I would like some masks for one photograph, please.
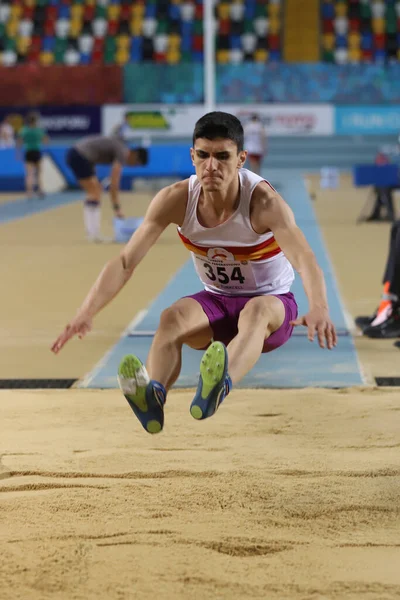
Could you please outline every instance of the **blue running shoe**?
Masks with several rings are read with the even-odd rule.
[[[119,385],[130,407],[146,431],[153,434],[161,431],[164,424],[164,414],[165,394],[162,390],[160,385],[150,380],[149,376],[145,367],[139,359],[133,355],[127,355],[122,360],[119,366],[118,373],[118,379]]]
[[[205,352],[201,361],[200,368],[200,378],[195,396],[190,407],[190,413],[194,418],[199,420],[207,418],[214,414],[225,397],[228,366],[228,359],[227,350],[224,344],[220,342],[213,342]]]

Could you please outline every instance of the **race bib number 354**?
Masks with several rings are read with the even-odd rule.
[[[200,278],[204,284],[218,288],[222,290],[237,290],[254,289],[255,283],[253,272],[251,264],[245,261],[225,260],[214,260],[207,257],[195,255],[195,266]]]

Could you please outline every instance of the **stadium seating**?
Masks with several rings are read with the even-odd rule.
[[[202,62],[204,58],[203,27],[203,0],[75,0],[0,0],[0,64],[10,66],[18,63],[63,64],[70,65],[99,63],[123,65],[130,62],[152,61],[158,63]],[[215,14],[217,23],[216,56],[218,63],[226,63],[279,61],[281,57],[281,0],[214,0]]]
[[[370,63],[379,63],[396,62],[400,60],[400,0],[322,0],[321,6],[322,36],[322,48],[321,57],[323,61],[340,64],[365,62]]]

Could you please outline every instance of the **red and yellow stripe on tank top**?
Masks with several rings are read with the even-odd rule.
[[[280,253],[281,250],[273,236],[264,242],[253,246],[236,247],[230,246],[226,246],[221,244],[210,246],[203,246],[196,244],[191,241],[178,231],[178,234],[181,240],[187,249],[197,255],[208,257],[208,251],[212,248],[222,248],[233,255],[235,260],[242,261],[259,261],[268,259]]]

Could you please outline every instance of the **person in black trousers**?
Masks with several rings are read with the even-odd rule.
[[[383,279],[384,291],[380,305],[373,315],[369,316],[360,316],[355,319],[355,323],[363,332],[364,336],[372,338],[393,338],[400,337],[400,219],[392,224],[390,236],[389,251]]]

